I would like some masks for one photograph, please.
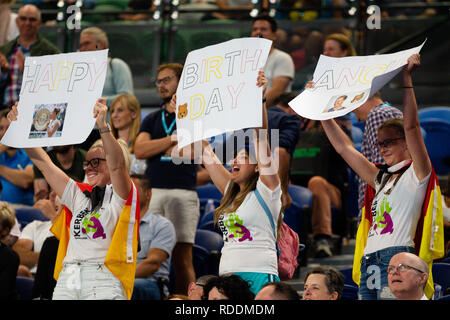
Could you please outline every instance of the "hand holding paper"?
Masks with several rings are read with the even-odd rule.
[[[107,126],[106,120],[108,109],[105,98],[99,98],[94,106],[93,114],[96,119],[96,123],[98,128],[103,128]]]

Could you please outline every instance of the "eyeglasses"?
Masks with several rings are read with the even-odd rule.
[[[34,17],[28,17],[20,16],[18,17],[20,21],[24,22],[28,20],[29,21],[33,23],[38,21],[38,19]]]
[[[106,159],[100,158],[94,158],[88,161],[83,161],[82,166],[83,164],[83,169],[85,170],[87,169],[89,165],[93,168],[97,168],[99,165],[101,160],[102,161],[106,161]]]
[[[398,266],[389,265],[387,269],[388,274],[392,274],[395,270],[398,270],[399,273],[402,273],[407,270],[414,270],[420,273],[424,273],[425,272],[414,267],[409,266],[404,264],[398,264]]]
[[[397,138],[387,139],[383,141],[378,141],[378,143],[377,143],[379,148],[381,149],[383,147],[388,148],[392,145],[394,141],[402,139],[405,139],[402,137]]]
[[[160,83],[167,84],[171,81],[174,76],[168,76],[166,77],[161,79],[157,79],[155,82],[155,85],[158,87],[162,84]]]

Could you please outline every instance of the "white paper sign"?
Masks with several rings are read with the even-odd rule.
[[[401,71],[407,60],[412,54],[419,53],[425,42],[420,45],[421,46],[391,54],[335,58],[322,55],[320,57],[313,76],[314,88],[305,90],[289,103],[292,109],[301,116],[309,119],[318,120],[324,120],[342,116],[361,106],[373,95]]]
[[[80,52],[26,58],[18,108],[19,113],[17,121],[12,122],[2,139],[1,143],[13,147],[19,148],[76,144],[84,142],[94,127],[93,108],[97,99],[101,96],[105,80],[107,68],[107,58],[108,50]]]
[[[177,91],[177,106],[176,115],[178,146],[181,148],[191,143],[227,132],[244,128],[262,126],[262,88],[257,88],[256,83],[258,71],[264,67],[273,41],[261,38],[240,38],[190,52],[187,57]]]

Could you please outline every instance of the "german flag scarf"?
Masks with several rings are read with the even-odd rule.
[[[131,299],[134,283],[136,266],[139,231],[140,214],[138,193],[135,185],[132,182],[132,188],[129,194],[118,221],[104,262],[106,266],[116,278],[120,280],[128,299]],[[64,206],[60,213],[54,221],[50,230],[59,240],[59,244],[54,273],[54,277],[57,281],[63,266],[63,261],[66,255],[68,245],[70,238],[70,225],[72,217],[72,213],[68,208]],[[77,185],[83,193],[92,191],[94,189],[90,185],[82,183],[77,183]]]
[[[445,253],[444,242],[443,215],[441,193],[437,177],[433,168],[429,180],[426,191],[426,194],[418,223],[414,240],[417,255],[425,260],[429,268],[429,277],[424,292],[426,296],[430,299],[434,292],[434,288],[432,274],[432,266],[433,260],[443,257]],[[375,195],[375,190],[367,184],[361,220],[357,231],[352,276],[354,282],[359,285],[361,274],[360,270],[361,262],[367,242],[367,236],[372,224],[371,206]],[[406,168],[410,166],[410,162]]]

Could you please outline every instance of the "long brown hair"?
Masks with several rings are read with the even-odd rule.
[[[259,178],[259,171],[255,171],[244,185],[241,191],[239,184],[232,181],[230,181],[227,189],[223,197],[219,206],[215,209],[214,214],[214,223],[217,224],[220,215],[224,215],[235,212],[243,202],[248,194],[256,189],[257,182]],[[282,215],[283,208],[281,208],[277,223],[277,241],[281,235]],[[250,155],[248,148],[244,148],[247,154]],[[266,216],[265,212],[262,216]]]

